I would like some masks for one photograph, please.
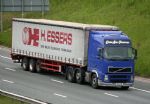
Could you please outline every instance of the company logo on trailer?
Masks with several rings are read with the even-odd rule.
[[[40,29],[27,27],[24,27],[23,30],[22,34],[22,38],[23,44],[28,45],[30,45],[38,47],[39,45],[39,41],[41,42],[45,42],[54,43],[68,45],[72,45],[72,34],[70,33],[61,32],[57,31],[49,30]]]
[[[25,27],[23,30],[22,36],[22,40],[24,44],[28,44],[29,40],[28,28]]]
[[[26,27],[24,27],[22,35],[22,40],[25,45],[39,46],[37,45],[39,45],[38,40],[39,42],[39,29],[33,29]]]

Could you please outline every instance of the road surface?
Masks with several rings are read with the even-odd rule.
[[[0,47],[0,89],[3,90],[13,93],[29,97],[35,99],[36,99],[53,104],[150,104],[150,81],[142,81],[136,80],[134,86],[129,88],[129,90],[122,90],[115,88],[106,88],[94,89],[89,85],[88,84],[80,85],[75,83],[71,83],[66,80],[65,79],[62,74],[54,73],[51,72],[47,73],[45,72],[40,74],[38,73],[32,73],[27,71],[23,71],[20,65],[20,64],[13,63],[10,57],[10,50],[6,48]]]

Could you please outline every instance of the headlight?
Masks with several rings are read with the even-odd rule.
[[[134,80],[134,76],[132,74],[130,79],[132,83]]]
[[[105,75],[104,77],[104,81],[108,81],[108,75]]]

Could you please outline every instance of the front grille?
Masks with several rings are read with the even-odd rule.
[[[129,76],[127,75],[110,75],[110,82],[113,83],[127,83],[129,80]]]
[[[129,81],[127,80],[111,80],[111,83],[127,83]]]
[[[111,73],[119,73],[123,72],[124,73],[128,73],[132,72],[132,69],[130,68],[108,68],[108,72]]]
[[[127,76],[125,75],[114,75],[110,76],[110,78],[127,78]]]

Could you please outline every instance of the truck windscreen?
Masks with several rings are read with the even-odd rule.
[[[128,47],[105,47],[104,50],[104,58],[108,59],[121,60],[119,59],[123,60],[126,59],[124,60],[129,59],[133,59],[134,57],[132,50],[132,48]]]

